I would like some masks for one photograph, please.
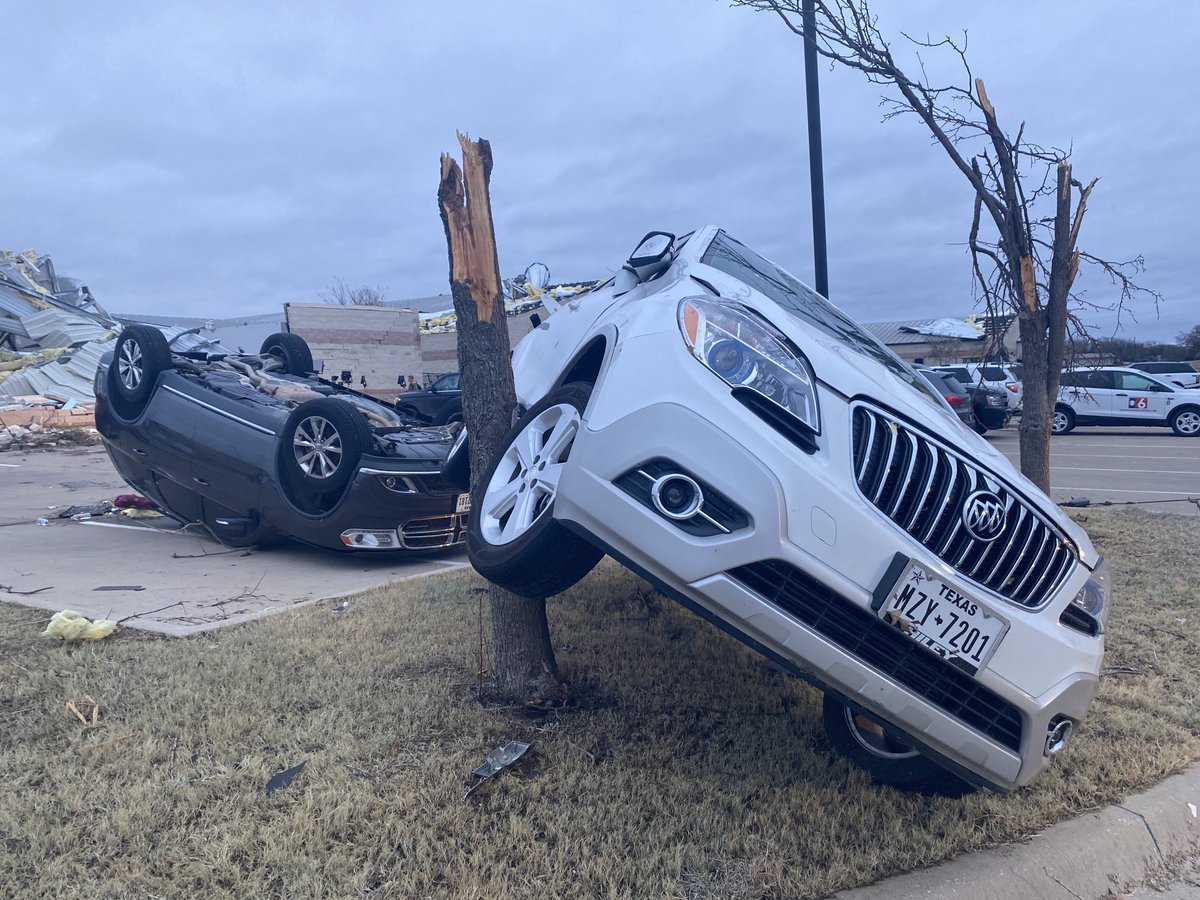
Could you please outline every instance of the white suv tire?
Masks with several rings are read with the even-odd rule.
[[[859,709],[844,702],[830,693],[825,693],[823,704],[823,725],[833,748],[871,775],[873,781],[901,790],[960,797],[974,790],[973,786],[926,757],[903,741],[890,729]]]
[[[478,485],[472,501],[467,544],[469,559],[477,571],[490,581],[521,596],[544,598],[564,591],[582,579],[605,554],[555,520],[552,515],[559,475],[569,455],[592,389],[588,383],[573,383],[557,388],[527,411],[512,429]]]
[[[1075,426],[1075,415],[1071,408],[1059,405],[1061,406],[1056,406],[1052,416],[1051,429],[1051,433],[1055,435],[1061,435],[1070,432]]]
[[[1176,435],[1186,437],[1193,437],[1200,436],[1200,409],[1192,407],[1185,407],[1174,411],[1170,417],[1169,422],[1171,428]]]

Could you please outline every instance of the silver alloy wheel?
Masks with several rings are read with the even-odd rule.
[[[1067,430],[1069,424],[1067,414],[1060,410],[1056,410],[1053,415],[1052,420],[1052,433],[1058,434]]]
[[[568,402],[545,408],[523,428],[505,451],[484,492],[480,506],[480,534],[487,543],[496,546],[510,543],[528,532],[533,525],[553,504],[560,476],[581,421],[579,411]]]
[[[1179,433],[1188,436],[1193,436],[1200,433],[1200,413],[1189,410],[1176,415],[1175,426]]]
[[[844,710],[847,725],[855,740],[867,751],[874,756],[889,759],[905,759],[920,756],[919,752],[892,735],[887,728],[861,712],[857,713],[848,706]]]
[[[315,479],[327,479],[337,472],[343,457],[342,439],[336,427],[326,419],[320,416],[311,416],[302,420],[294,431],[293,448],[297,464],[306,475]]]
[[[117,366],[119,376],[124,387],[130,391],[136,390],[143,378],[143,361],[141,349],[136,340],[128,339],[122,342],[118,356]]]

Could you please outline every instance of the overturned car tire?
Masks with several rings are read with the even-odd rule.
[[[558,388],[534,406],[519,420],[504,441],[503,447],[481,479],[472,501],[467,547],[471,563],[482,576],[500,586],[523,596],[543,598],[562,592],[581,580],[603,556],[602,552],[555,521],[552,515],[559,475],[570,453],[592,386],[578,382]]]
[[[833,748],[870,774],[873,781],[902,790],[959,797],[976,790],[973,786],[926,757],[906,743],[889,728],[858,708],[848,705],[831,694],[825,693],[823,707],[823,722],[827,736]]]
[[[346,402],[329,398],[319,398],[298,405],[288,417],[280,438],[280,461],[283,488],[301,509],[313,505],[307,501],[314,498],[322,502],[342,492],[354,476],[362,456],[371,445],[371,430],[363,414]]]
[[[171,352],[166,338],[159,329],[144,325],[130,325],[123,330],[117,339],[113,360],[109,368],[109,376],[114,409],[122,418],[134,418],[142,412],[154,391],[159,374],[171,367]]]
[[[298,335],[290,333],[274,333],[264,340],[259,352],[279,359],[282,363],[286,374],[301,376],[309,375],[315,370],[311,351],[306,341]]]

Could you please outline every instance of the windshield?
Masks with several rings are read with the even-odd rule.
[[[931,393],[929,385],[895,354],[828,301],[783,270],[735,240],[720,230],[701,258],[701,262],[742,281],[802,320],[837,340],[845,346],[884,365],[895,375],[927,395]]]

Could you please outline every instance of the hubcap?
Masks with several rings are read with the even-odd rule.
[[[1176,421],[1176,424],[1179,431],[1190,436],[1200,432],[1200,414],[1193,412],[1186,412],[1179,415]]]
[[[142,356],[140,348],[135,340],[128,339],[121,344],[118,359],[118,374],[123,385],[129,391],[135,390],[141,382],[143,377]]]
[[[1067,425],[1067,418],[1065,414],[1061,412],[1056,412],[1053,417],[1052,424],[1052,430],[1056,432],[1060,432],[1066,429]]]
[[[580,423],[580,413],[573,405],[565,403],[546,408],[525,426],[506,450],[484,492],[480,510],[480,534],[491,545],[507,544],[526,533],[552,506],[563,467],[567,459]]]
[[[293,448],[297,464],[307,476],[317,479],[329,478],[337,472],[343,456],[343,449],[340,435],[335,426],[323,417],[311,416],[301,421],[296,430],[293,440]]]
[[[857,713],[846,707],[845,714],[847,723],[857,742],[871,754],[882,758],[901,759],[915,757],[920,754],[907,744],[895,737],[882,725],[863,713]]]

